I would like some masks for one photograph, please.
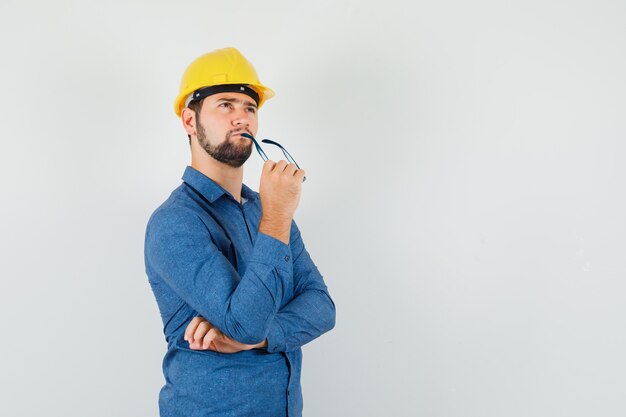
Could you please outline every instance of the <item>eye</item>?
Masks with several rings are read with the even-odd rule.
[[[227,108],[228,108],[232,107],[231,103],[227,102],[223,102],[219,104],[218,107]]]
[[[248,106],[247,111],[252,114],[256,114],[257,109],[253,107],[249,107]]]

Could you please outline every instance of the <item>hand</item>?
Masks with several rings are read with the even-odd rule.
[[[190,349],[195,350],[210,350],[222,353],[236,353],[245,350],[250,350],[256,348],[267,347],[267,342],[266,340],[258,344],[253,345],[249,345],[238,342],[224,335],[222,332],[201,316],[193,318],[187,327],[185,332],[184,339],[189,342]]]
[[[275,162],[267,159],[262,170],[259,190],[262,208],[262,215],[259,227],[259,231],[274,237],[288,244],[290,235],[291,223],[300,199],[303,179],[306,171],[297,168],[295,164],[282,160]]]

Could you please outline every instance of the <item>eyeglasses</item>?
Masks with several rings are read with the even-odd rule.
[[[291,163],[295,164],[298,169],[301,169],[295,160],[283,146],[276,142],[269,139],[263,139],[262,142],[274,145],[280,148],[287,160]],[[269,159],[255,138],[251,135],[247,133],[241,133],[241,136],[245,137],[253,141],[254,144],[257,151],[263,160],[266,161]],[[307,176],[303,177],[303,182],[306,181],[306,177]]]

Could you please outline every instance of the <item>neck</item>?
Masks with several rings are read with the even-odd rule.
[[[241,193],[243,178],[243,166],[236,168],[223,163],[216,160],[210,156],[192,140],[192,160],[191,167],[197,170],[210,178],[227,191],[241,204]]]

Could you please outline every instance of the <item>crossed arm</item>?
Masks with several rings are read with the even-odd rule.
[[[294,297],[276,313],[271,323],[266,337],[262,342],[255,344],[247,344],[241,343],[225,335],[209,321],[201,316],[195,317],[188,325],[185,332],[185,340],[189,342],[190,348],[197,350],[211,350],[223,353],[235,353],[240,351],[261,348],[267,348],[270,352],[295,350],[333,328],[335,324],[335,306],[329,294],[322,277],[305,248],[298,229],[294,222],[291,240],[291,248],[294,255],[293,267],[294,285]]]
[[[334,327],[335,321],[335,308],[322,277],[304,247],[298,228],[294,221],[290,234],[290,243],[286,244],[259,231],[244,275],[240,276],[227,259],[213,242],[204,224],[194,212],[177,209],[164,209],[150,221],[146,237],[146,267],[172,291],[168,296],[173,299],[172,295],[183,301],[208,323],[201,325],[202,318],[193,323],[194,327],[186,331],[186,338],[195,347],[204,346],[204,339],[208,336],[206,348],[233,352],[266,346],[269,352],[286,352],[295,350]]]
[[[222,332],[201,316],[194,317],[187,327],[185,333],[184,338],[189,344],[190,349],[197,350],[210,350],[222,353],[236,353],[241,351],[267,347],[267,339],[260,343],[252,345],[238,342],[226,336]]]

